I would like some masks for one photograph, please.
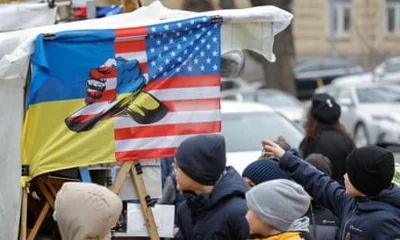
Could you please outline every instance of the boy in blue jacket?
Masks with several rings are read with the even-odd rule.
[[[288,172],[295,181],[303,186],[308,193],[317,201],[337,215],[341,221],[339,233],[339,239],[364,240],[374,239],[379,240],[400,238],[400,189],[391,183],[394,172],[394,157],[392,153],[382,148],[374,146],[370,146],[356,149],[349,154],[346,160],[345,188],[341,186],[330,178],[291,153],[285,151],[272,141],[263,140],[262,143],[268,156],[280,159],[280,167]]]

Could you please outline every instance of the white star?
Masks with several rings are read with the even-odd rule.
[[[213,51],[213,56],[217,56],[218,54],[218,52],[217,51]]]
[[[182,46],[180,45],[182,44],[178,44],[177,47],[179,49],[181,49]]]
[[[171,66],[172,69],[176,67],[175,66],[174,64],[172,65]]]
[[[200,61],[196,58],[194,60],[195,65],[196,64]]]
[[[208,31],[207,34],[208,35],[210,36],[211,35],[211,31]]]
[[[153,39],[154,37],[154,35],[150,35],[150,39]]]
[[[193,41],[189,44],[193,46],[194,45],[194,41]]]
[[[179,28],[182,27],[182,23],[178,22],[180,23],[177,23],[177,25]]]
[[[153,75],[152,78],[155,79],[156,79],[157,75]]]
[[[176,36],[180,36],[180,32],[176,32]]]
[[[206,19],[208,18],[204,17],[202,18],[203,22],[206,22],[208,20]]]
[[[161,43],[160,39],[159,41],[158,39],[156,43],[158,44],[156,45],[158,45],[162,44]]]
[[[206,41],[203,37],[201,40],[201,43],[205,43]]]
[[[162,58],[162,54],[160,52],[158,55],[158,58]]]
[[[177,54],[173,51],[170,53],[172,57],[173,57]]]
[[[209,65],[211,63],[211,59],[209,58],[206,59],[206,60]]]
[[[187,54],[188,50],[186,48],[184,51],[184,54]]]
[[[211,47],[210,43],[209,45],[208,43],[206,46],[207,49],[210,49]]]
[[[176,72],[180,72],[180,67],[178,67],[177,69],[176,67]]]
[[[191,30],[190,29],[189,34],[192,34],[193,32],[193,30]]]
[[[154,48],[150,48],[150,52],[153,53],[155,52],[155,49]]]
[[[167,30],[169,29],[169,26],[168,25],[164,25],[164,29]]]
[[[196,38],[199,39],[201,35],[200,34],[196,34]]]
[[[205,70],[205,66],[203,65],[201,66],[200,67],[201,71],[204,71]]]
[[[198,23],[197,28],[201,28],[201,25],[199,24]]]
[[[167,34],[165,32],[163,35],[163,38],[166,38],[167,36]]]
[[[187,61],[185,61],[181,64],[184,65],[188,64],[187,63]]]
[[[191,20],[190,23],[193,24],[196,22],[193,20]]]
[[[156,66],[156,62],[154,61],[152,61],[151,64],[153,67]]]
[[[156,31],[156,27],[152,27],[151,29],[154,33]]]
[[[187,27],[183,30],[188,31],[190,29]]]
[[[182,39],[183,41],[187,41],[187,37],[184,36]]]
[[[193,56],[192,52],[191,55],[190,53],[188,57],[190,58],[194,57]]]
[[[214,25],[214,28],[217,28],[218,26],[219,25]]]
[[[169,40],[170,45],[171,44],[175,41],[171,38],[170,40]]]
[[[206,31],[206,28],[204,27],[201,28],[202,31]]]
[[[217,70],[218,68],[219,67],[215,64],[213,67],[214,70]]]
[[[164,50],[167,51],[169,49],[168,46],[164,46]]]
[[[161,65],[158,69],[160,72],[163,71],[163,67]]]
[[[201,54],[200,55],[203,57],[205,54],[203,51],[199,53]]]
[[[167,58],[165,60],[166,65],[167,64],[171,61]]]
[[[179,61],[177,62],[179,62],[183,61],[182,60],[181,56],[180,58],[179,56],[177,60]]]
[[[188,71],[191,72],[192,70],[192,66],[189,65],[188,67]]]
[[[217,42],[218,38],[217,37],[213,37],[213,42]]]
[[[167,72],[164,72],[164,76],[167,76]]]
[[[196,45],[195,50],[198,51],[199,49],[198,45],[197,47]]]

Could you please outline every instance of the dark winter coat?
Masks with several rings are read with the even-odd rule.
[[[309,155],[313,153],[318,153],[323,155],[330,159],[332,166],[332,179],[336,180],[344,187],[344,181],[343,176],[345,173],[345,161],[350,152],[355,148],[354,144],[352,140],[336,130],[332,126],[328,125],[321,125],[321,131],[320,136],[315,141],[306,143],[304,139],[301,143],[299,148],[305,160]]]
[[[340,221],[331,211],[319,204],[312,202],[309,210],[306,215],[311,221],[309,226],[309,230],[311,235],[316,240],[333,240],[337,239],[338,232],[340,225]]]
[[[239,174],[232,167],[228,167],[224,172],[220,179],[216,184],[210,194],[194,195],[186,195],[186,200],[179,206],[178,213],[178,225],[181,234],[185,239],[190,240],[205,239],[209,240],[218,239],[236,239],[240,240],[248,239],[250,235],[249,227],[245,217],[247,210],[247,206],[245,198],[245,193],[247,189],[246,184]]]
[[[353,198],[347,195],[344,188],[329,177],[324,175],[320,172],[289,152],[287,152],[280,161],[280,167],[289,172],[293,179],[304,187],[307,192],[319,203],[327,208],[341,220],[339,235],[338,239],[343,240],[349,239],[354,240],[379,240],[400,238],[400,189],[393,185],[388,189],[382,190],[379,196],[373,198],[365,197]]]

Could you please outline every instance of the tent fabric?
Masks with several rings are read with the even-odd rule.
[[[0,15],[2,19],[7,19],[7,21],[0,21],[0,31],[18,30],[37,27],[49,25],[53,25],[56,21],[57,7],[51,8],[50,9],[47,3],[14,3],[10,4],[0,4]]]

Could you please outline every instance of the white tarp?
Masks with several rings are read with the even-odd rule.
[[[13,3],[9,4],[0,4],[0,31],[18,30],[37,27],[49,25],[53,25],[56,21],[57,7],[51,8],[50,9],[47,3]]]
[[[53,33],[68,30],[91,29],[107,29],[140,26],[164,22],[201,15],[218,15],[223,17],[224,21],[222,28],[222,47],[224,52],[233,49],[247,48],[258,51],[271,61],[275,60],[272,50],[273,44],[273,37],[288,26],[292,18],[292,14],[272,6],[268,6],[236,10],[226,10],[198,13],[168,9],[157,1],[149,6],[141,8],[134,12],[104,18],[36,28],[0,34],[0,99],[1,103],[0,128],[0,180],[1,184],[0,191],[0,226],[0,239],[17,239],[16,230],[18,228],[20,196],[19,180],[21,172],[20,165],[20,140],[23,112],[23,87],[25,83],[25,77],[29,64],[29,59],[34,50],[32,45],[38,34],[43,33]]]

